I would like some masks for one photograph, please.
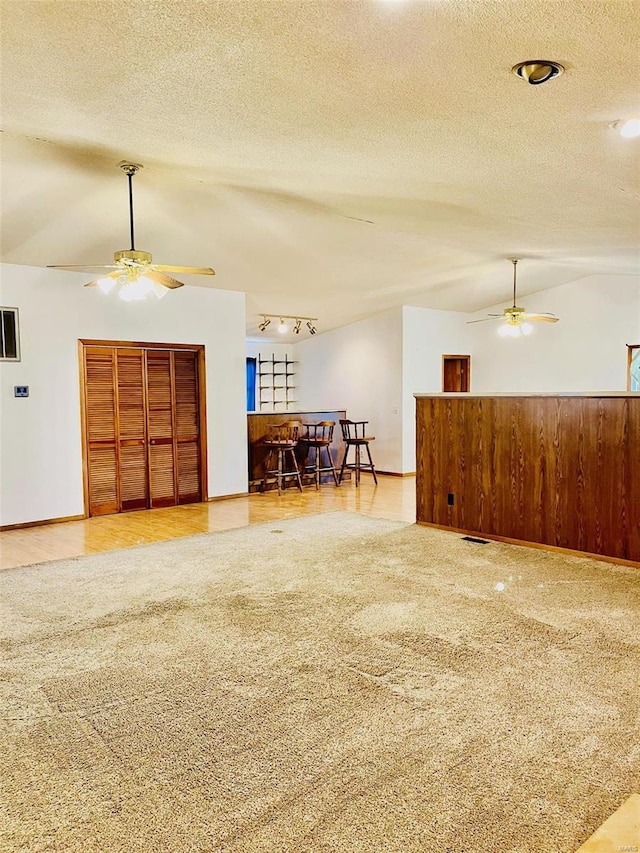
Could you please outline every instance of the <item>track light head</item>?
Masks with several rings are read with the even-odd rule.
[[[307,321],[307,326],[311,335],[315,335],[317,331],[316,327],[314,326],[313,325],[311,321]]]
[[[269,326],[271,321],[267,316],[263,315],[263,321],[258,325],[258,329],[262,332],[264,332],[268,326]]]
[[[283,318],[280,318],[280,321],[278,327],[278,333],[282,334],[286,334],[287,328]]]
[[[295,334],[299,334],[301,326],[301,320],[296,318],[296,322],[293,331]]]

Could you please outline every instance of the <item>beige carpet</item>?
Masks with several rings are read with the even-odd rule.
[[[380,853],[572,853],[640,785],[639,570],[494,543],[477,546],[457,535],[344,513],[332,513],[7,571],[0,575],[4,655],[0,752],[4,766],[0,850],[147,853],[361,851]]]

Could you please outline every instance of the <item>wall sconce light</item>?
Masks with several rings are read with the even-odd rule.
[[[317,329],[313,323],[317,322],[317,318],[301,317],[296,315],[262,314],[263,320],[258,325],[259,331],[264,332],[271,322],[271,317],[279,321],[277,329],[280,334],[285,334],[287,331],[287,324],[285,321],[290,320],[294,321],[292,332],[297,335],[300,333],[302,323],[304,320],[311,335],[317,334]]]

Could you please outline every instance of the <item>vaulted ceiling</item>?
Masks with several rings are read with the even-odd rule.
[[[135,179],[136,247],[152,252],[156,262],[215,267],[217,277],[184,279],[192,285],[247,291],[249,333],[263,312],[317,316],[322,331],[400,304],[472,311],[510,298],[510,256],[520,256],[519,289],[523,294],[600,272],[637,273],[640,182],[640,140],[623,140],[608,124],[640,113],[638,62],[640,5],[634,0],[230,0],[219,2],[160,0],[3,0],[2,103],[3,118],[2,260],[17,264],[109,263],[115,250],[129,248],[126,178],[115,164],[124,159],[145,165]],[[565,74],[541,86],[530,86],[510,72],[515,63],[538,57],[564,64]]]

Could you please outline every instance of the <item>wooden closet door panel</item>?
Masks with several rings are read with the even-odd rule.
[[[146,355],[147,397],[147,425],[149,449],[149,478],[150,502],[152,507],[170,506],[177,504],[176,487],[174,443],[174,397],[172,367],[172,352],[164,350],[147,350]]]
[[[85,349],[86,391],[87,425],[87,437],[89,442],[104,441],[115,443],[116,435],[114,369],[114,351],[110,348],[100,348],[96,347]]]
[[[86,347],[84,354],[87,451],[89,512],[91,516],[117,512],[119,508],[117,441],[117,431],[115,405],[116,395],[114,368],[114,349],[105,347]]]
[[[149,504],[148,473],[148,462],[146,442],[146,421],[144,367],[144,351],[140,349],[119,348],[116,355],[117,371],[117,398],[119,449],[120,489],[120,509],[124,511],[147,508]]]
[[[117,465],[117,454],[115,445],[105,446],[89,446],[88,456],[89,466],[89,515],[94,516],[118,512],[119,508]]]
[[[192,351],[175,351],[174,356],[174,374],[176,429],[177,479],[178,503],[195,502],[201,500],[200,476],[199,411],[197,363],[196,353]]]
[[[197,502],[201,500],[200,477],[200,457],[198,442],[180,442],[177,446],[178,474],[178,485],[179,503],[186,503]]]

